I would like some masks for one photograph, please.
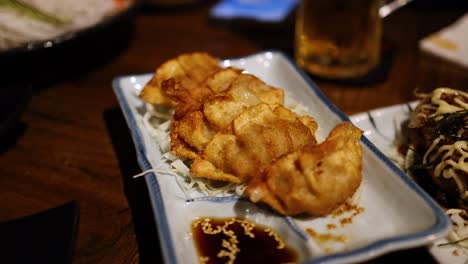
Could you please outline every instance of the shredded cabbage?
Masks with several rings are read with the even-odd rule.
[[[157,167],[143,172],[134,176],[134,178],[146,175],[151,172],[158,174],[162,174],[174,176],[178,185],[187,197],[192,198],[193,193],[201,193],[205,196],[230,196],[235,194],[242,195],[245,186],[231,183],[224,183],[214,182],[207,179],[192,176],[190,172],[190,161],[182,159],[171,152],[170,139],[169,135],[171,127],[174,110],[163,107],[156,107],[150,104],[145,104],[141,118],[142,123],[145,129],[159,147],[162,157],[162,161],[156,161]]]
[[[455,240],[457,246],[461,247],[468,250],[468,240],[465,239],[468,238],[468,223],[467,219],[468,215],[466,211],[462,209],[457,208],[447,209],[446,213],[452,221],[453,226],[452,231],[449,235],[448,240],[454,242]]]

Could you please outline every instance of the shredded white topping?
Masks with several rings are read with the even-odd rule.
[[[467,238],[468,238],[468,228],[467,213],[466,211],[462,209],[454,208],[455,209],[450,209],[446,211],[446,213],[452,221],[453,227],[452,231],[449,235],[449,240],[453,242],[458,242],[454,245],[461,247],[466,248],[468,249],[468,240],[463,240]]]
[[[448,88],[438,88],[433,91],[431,98],[431,103],[437,106],[436,110],[434,115],[436,115],[455,112],[468,109],[468,103],[466,103],[460,98],[463,97],[468,98],[468,93]],[[453,103],[449,103],[441,97],[445,94],[455,95]]]
[[[466,193],[467,192],[462,173],[468,173],[468,141],[457,141],[452,144],[445,144],[439,147],[437,147],[440,141],[444,140],[444,136],[440,136],[434,140],[431,146],[425,154],[423,160],[423,165],[434,161],[440,158],[440,162],[435,166],[434,173],[434,177],[443,177],[447,179],[453,179],[457,185],[461,198],[463,199],[467,198]],[[457,160],[453,160],[455,156]]]
[[[458,189],[460,199],[468,199],[468,191],[465,183],[464,175],[468,175],[468,143],[466,140],[448,141],[444,135],[440,135],[433,140],[424,155],[422,161],[423,165],[436,163],[433,172],[434,177],[442,177],[446,179],[452,179],[455,183]],[[440,121],[444,114],[448,114],[468,110],[468,93],[448,88],[438,88],[429,94],[418,94],[422,101],[419,107],[416,118],[420,120],[426,120],[433,117],[435,121]],[[453,224],[453,229],[449,237],[449,240],[459,246],[468,248],[468,230],[468,215],[465,210],[458,208],[451,208],[446,211]],[[407,171],[414,162],[415,152],[410,149],[407,154],[403,168]],[[465,128],[458,131],[456,136],[461,137]],[[447,100],[450,96],[452,100]]]
[[[467,141],[462,140],[449,144],[441,144],[445,139],[444,135],[440,135],[439,137],[435,138],[423,157],[423,164],[427,164],[439,160],[435,167],[434,172],[434,177],[441,177],[454,180],[459,190],[461,199],[468,198],[467,193],[468,191],[464,183],[463,174],[468,174],[468,152]],[[464,102],[468,100],[468,93],[448,88],[437,88],[430,94],[420,96],[423,98],[430,98],[421,107],[420,115],[425,119],[430,118],[436,118],[445,114],[458,112],[459,111],[468,110],[468,103]],[[443,96],[453,96],[453,100],[447,101]],[[463,130],[459,130],[457,135],[460,136]],[[426,113],[431,113],[428,117]],[[427,112],[424,110],[431,110]]]
[[[143,172],[132,177],[140,177],[152,172],[156,174],[162,174],[174,176],[177,183],[186,196],[190,198],[196,191],[206,196],[227,196],[235,194],[242,195],[245,186],[230,183],[222,184],[214,184],[209,180],[198,177],[193,177],[190,172],[190,161],[182,159],[171,152],[170,137],[169,135],[171,127],[174,110],[164,107],[156,107],[150,104],[146,104],[141,117],[141,121],[145,129],[159,147],[162,157],[162,161],[155,161],[158,165],[154,168]]]

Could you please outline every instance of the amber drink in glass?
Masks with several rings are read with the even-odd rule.
[[[380,5],[380,0],[302,0],[297,11],[295,41],[295,58],[298,64],[310,73],[327,78],[352,78],[364,76],[379,63],[382,27],[382,22],[378,12]]]

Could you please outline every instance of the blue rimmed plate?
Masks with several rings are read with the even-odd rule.
[[[299,261],[305,263],[346,263],[363,261],[391,251],[426,245],[448,234],[451,227],[450,222],[441,208],[368,140],[365,136],[362,140],[363,154],[363,181],[356,197],[359,212],[350,218],[350,215],[332,215],[323,217],[299,218],[282,217],[272,212],[234,196],[205,198],[186,196],[173,176],[149,173],[145,176],[158,229],[163,253],[166,263],[192,263],[198,260],[195,250],[190,227],[192,221],[200,217],[243,217],[276,230],[299,255]],[[296,101],[306,106],[319,125],[317,136],[319,140],[324,139],[336,124],[349,119],[330,102],[313,82],[296,66],[292,60],[280,52],[267,51],[240,58],[230,59],[222,61],[223,66],[236,66],[254,74],[270,85],[283,88],[287,94],[286,105]],[[149,134],[142,121],[142,103],[137,94],[153,74],[144,74],[118,77],[113,82],[113,87],[132,134],[137,152],[137,158],[142,170],[167,166],[161,162],[162,156],[158,141]],[[317,234],[324,234],[341,239],[322,240],[308,234],[307,230],[312,230]]]

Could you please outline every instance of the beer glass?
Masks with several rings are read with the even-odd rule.
[[[381,0],[302,0],[297,11],[295,41],[295,58],[297,63],[308,72],[326,78],[356,78],[365,75],[379,63],[382,31],[382,20],[379,14]]]

